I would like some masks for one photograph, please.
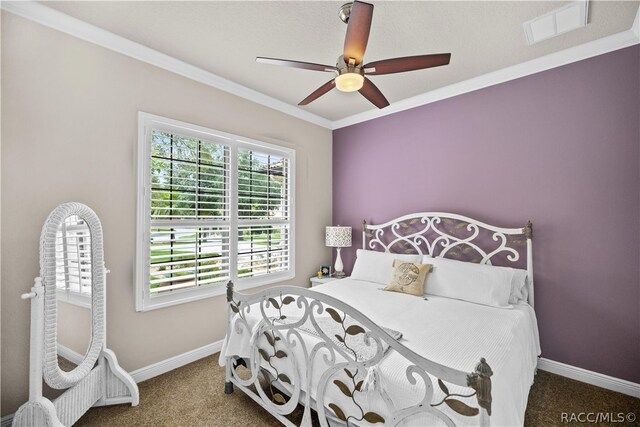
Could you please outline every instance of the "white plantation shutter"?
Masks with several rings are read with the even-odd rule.
[[[238,178],[238,278],[259,276],[288,270],[290,263],[289,229],[290,199],[289,194],[290,188],[289,159],[284,156],[263,153],[246,149],[239,149],[237,174]]]
[[[151,174],[150,233],[149,258],[150,262],[149,281],[151,296],[171,291],[218,283],[225,283],[230,279],[229,250],[229,193],[228,189],[229,161],[229,148],[222,144],[154,129],[151,134]]]
[[[289,217],[289,161],[286,157],[258,152],[245,149],[238,149],[238,218],[256,220],[282,220],[287,221]]]
[[[138,226],[139,230],[137,257],[137,309],[142,311],[224,293],[227,281],[233,280],[240,289],[292,278],[294,273],[293,240],[293,150],[147,114],[140,113]]]
[[[165,132],[153,130],[151,144],[151,220],[199,219],[204,220],[227,220],[229,216],[228,176],[229,164],[228,147],[221,144]]]
[[[56,286],[59,292],[62,291],[83,295],[90,296],[92,283],[91,276],[91,246],[90,231],[85,221],[76,215],[73,215],[66,218],[56,235]]]
[[[176,227],[151,228],[150,263],[150,292],[155,295],[163,292],[222,282],[226,283],[229,279],[229,227],[206,227],[176,226]]]
[[[258,276],[273,273],[287,271],[290,263],[289,232],[289,227],[286,225],[262,225],[260,226],[240,226],[238,229],[238,278]]]

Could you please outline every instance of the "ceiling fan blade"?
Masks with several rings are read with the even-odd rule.
[[[310,103],[318,98],[328,92],[335,87],[334,79],[323,85],[301,101],[298,105],[306,105]]]
[[[279,59],[275,58],[257,57],[255,62],[266,64],[282,66],[316,71],[329,72],[334,72],[336,69],[336,67],[327,65],[291,60]]]
[[[363,87],[359,91],[361,94],[377,107],[381,109],[389,105],[389,102],[381,92],[370,80],[365,77]]]
[[[444,54],[438,54],[422,55],[389,59],[368,63],[363,67],[368,75],[376,75],[397,73],[441,66],[449,64],[451,55],[449,52]]]
[[[355,65],[361,64],[364,56],[368,41],[371,25],[374,6],[368,3],[358,1],[354,1],[350,13],[345,40],[343,58],[346,64],[349,64],[349,59],[352,58],[355,60]]]

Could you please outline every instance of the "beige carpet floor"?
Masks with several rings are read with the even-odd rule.
[[[124,405],[92,409],[78,421],[77,426],[103,426],[108,427],[133,426],[172,426],[281,426],[273,417],[247,396],[237,390],[231,396],[223,393],[224,369],[218,366],[216,354],[139,384],[140,394],[140,405],[134,408]],[[633,412],[637,419],[633,423],[623,422],[609,425],[622,426],[640,426],[640,400],[542,371],[539,371],[531,391],[525,421],[527,427],[557,426],[568,425],[562,422],[562,413],[601,412],[626,414]],[[299,423],[301,419],[301,410],[293,414],[292,421]],[[590,424],[569,423],[569,425],[594,425]]]

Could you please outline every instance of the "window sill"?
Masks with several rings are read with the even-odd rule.
[[[226,282],[209,287],[204,287],[179,291],[175,291],[170,294],[153,297],[146,295],[139,302],[136,307],[136,311],[141,312],[154,310],[214,297],[220,296],[226,294]],[[241,291],[277,283],[295,278],[295,272],[292,271],[270,277],[247,278],[234,281],[234,291]]]
[[[67,303],[73,305],[79,306],[84,308],[91,309],[92,307],[92,301],[90,295],[82,294],[75,292],[68,291],[60,289],[57,289],[56,296],[58,301]]]

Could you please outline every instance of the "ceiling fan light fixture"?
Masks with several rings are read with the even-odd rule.
[[[324,72],[335,72],[337,77],[325,83],[297,104],[307,105],[335,88],[342,92],[358,92],[378,108],[384,108],[390,105],[387,99],[372,81],[364,75],[378,75],[399,73],[449,65],[451,53],[422,55],[385,59],[364,64],[364,56],[369,38],[372,22],[374,5],[360,0],[354,0],[345,4],[340,9],[340,17],[347,25],[343,52],[338,57],[335,67],[320,64],[284,59],[261,57],[256,58],[256,62]]]
[[[335,79],[335,84],[337,89],[343,92],[354,92],[359,90],[363,87],[364,81],[364,77],[361,73],[355,72],[349,72],[338,75]]]

